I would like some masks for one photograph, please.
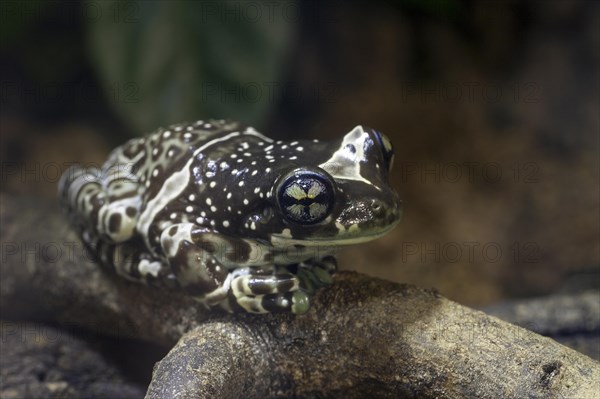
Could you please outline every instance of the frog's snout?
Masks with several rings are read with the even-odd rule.
[[[400,214],[400,210],[401,202],[397,199],[389,201],[385,201],[380,199],[373,199],[369,202],[368,207],[371,214],[369,218],[371,222],[377,222],[383,225],[395,223],[399,220]]]
[[[389,226],[394,225],[400,220],[401,214],[401,202],[396,194],[395,194],[366,199],[354,203],[352,207],[348,207],[342,211],[337,220],[341,224],[348,228],[355,224],[362,229],[376,231],[389,228]]]
[[[386,219],[386,215],[394,219],[400,216],[402,207],[402,201],[395,195],[388,200],[378,199],[372,199],[370,202],[370,208],[375,219]]]
[[[374,215],[376,218],[380,218],[384,216],[386,212],[385,207],[386,209],[385,205],[382,200],[377,199],[373,199],[370,206],[372,210]]]

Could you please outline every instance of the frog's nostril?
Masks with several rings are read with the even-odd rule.
[[[385,208],[383,202],[379,200],[372,200],[371,203],[371,208],[375,216],[380,216],[385,212]]]

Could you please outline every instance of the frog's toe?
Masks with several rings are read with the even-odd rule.
[[[310,306],[310,300],[308,294],[300,290],[296,291],[276,294],[256,295],[258,296],[245,295],[237,297],[236,303],[246,311],[252,313],[271,313],[290,312],[294,314],[302,314],[307,312]]]
[[[309,295],[305,292],[300,290],[292,293],[292,305],[291,309],[292,313],[297,314],[302,314],[307,312],[310,306],[310,300]]]
[[[297,272],[297,276],[300,281],[300,288],[305,291],[309,293],[310,295],[314,294],[317,289],[331,284],[332,282],[331,271],[330,271],[318,266],[312,266],[310,267],[303,267],[299,268]]]
[[[298,290],[300,283],[297,277],[290,273],[280,273],[282,274],[264,275],[257,275],[249,274],[236,277],[232,282],[232,289],[236,297],[246,295],[251,296],[255,296],[282,293],[294,291]]]

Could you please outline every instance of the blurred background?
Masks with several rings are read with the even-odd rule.
[[[54,198],[59,175],[71,162],[102,164],[110,149],[130,138],[176,122],[206,118],[238,119],[277,139],[338,138],[357,124],[369,125],[387,134],[396,148],[396,162],[390,183],[400,192],[405,204],[404,221],[383,240],[343,250],[339,266],[388,279],[437,289],[444,295],[463,304],[483,307],[508,298],[522,298],[598,286],[600,258],[599,117],[600,1],[492,1],[420,0],[358,2],[232,1],[181,2],[177,1],[2,1],[0,55],[2,192]]]
[[[377,241],[341,251],[340,268],[439,290],[444,296],[467,305],[494,311],[504,318],[556,338],[600,359],[598,301],[600,253],[599,167],[600,111],[600,1],[517,1],[420,0],[319,2],[315,1],[6,1],[0,2],[0,140],[1,192],[55,199],[59,176],[72,162],[101,165],[110,150],[130,138],[176,122],[206,118],[237,119],[276,139],[338,138],[358,123],[372,126],[389,136],[397,152],[391,182],[404,200],[404,220],[392,233]],[[30,355],[39,343],[2,336],[5,385],[3,397],[48,396],[67,389],[41,382],[53,381],[46,372],[53,369],[57,342],[50,342],[52,356]],[[142,397],[153,365],[169,348],[151,348],[124,338],[114,340],[77,334],[120,368],[135,384],[130,395],[118,390],[120,397]],[[574,295],[591,289],[595,312],[565,311],[545,303],[520,313],[504,303],[555,294]],[[34,359],[36,366],[23,373],[14,365],[25,359]],[[576,317],[569,330],[552,317]],[[69,341],[74,360],[85,350]],[[77,396],[89,396],[87,379],[82,389]],[[92,366],[71,367],[85,374]],[[114,396],[104,384],[101,396]],[[569,301],[573,309],[583,302]]]

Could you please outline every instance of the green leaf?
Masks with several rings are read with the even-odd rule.
[[[93,7],[96,16],[88,18],[90,22],[91,57],[111,101],[122,116],[138,130],[146,131],[175,122],[205,118],[229,118],[260,126],[274,104],[273,96],[269,88],[280,81],[295,23],[289,16],[295,2],[193,1],[146,1],[142,2],[110,0],[85,4],[84,8]]]

